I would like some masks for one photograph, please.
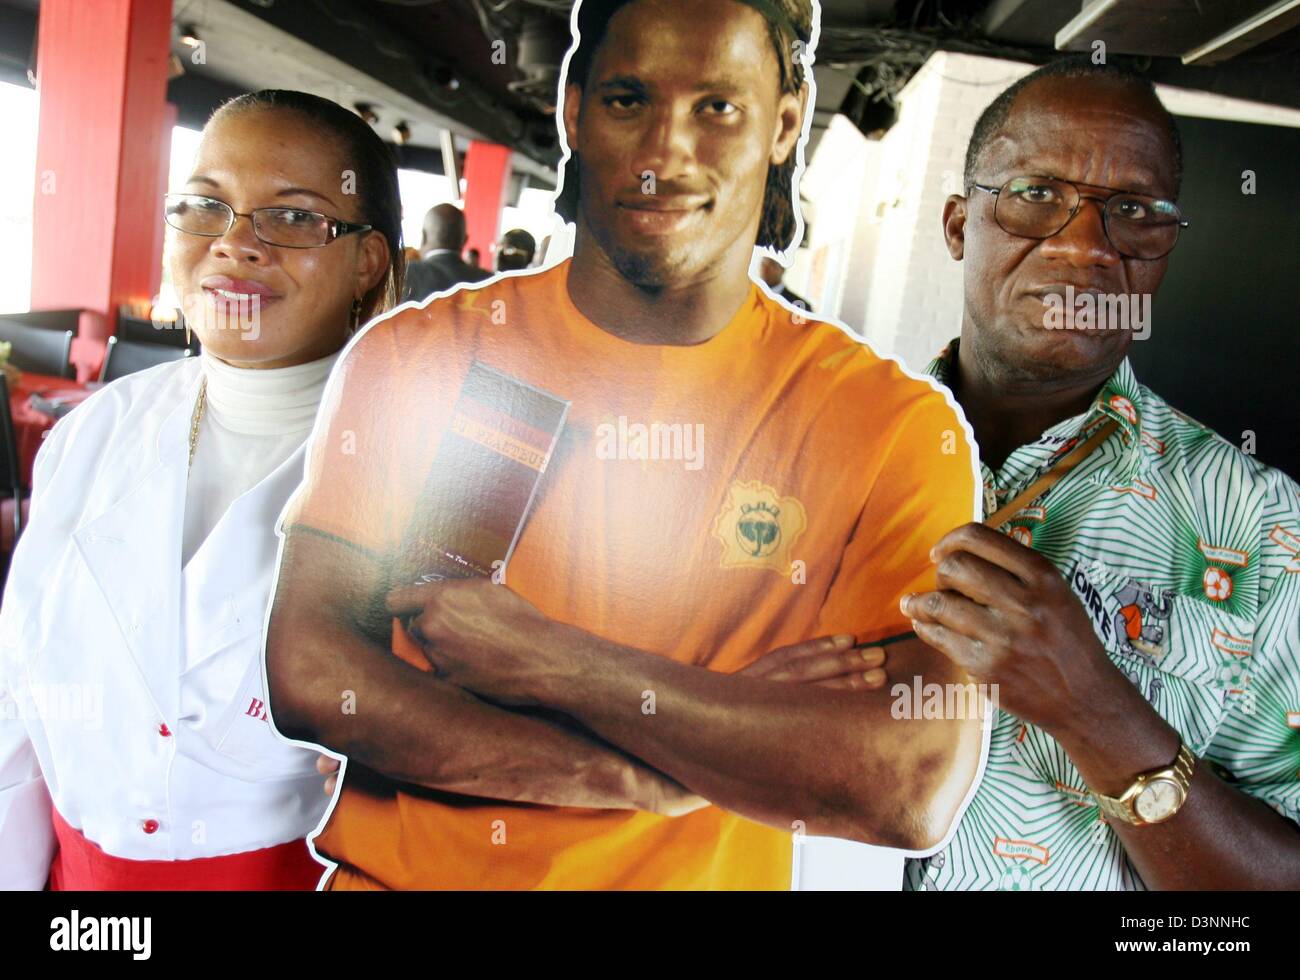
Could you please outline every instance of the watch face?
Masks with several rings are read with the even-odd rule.
[[[1146,786],[1134,801],[1135,811],[1144,822],[1153,823],[1167,819],[1178,809],[1183,795],[1179,787],[1175,782],[1165,779],[1156,779]]]

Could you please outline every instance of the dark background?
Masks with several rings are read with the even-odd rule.
[[[1178,408],[1241,448],[1244,429],[1256,432],[1256,458],[1295,477],[1300,473],[1300,435],[1297,431],[1296,374],[1300,356],[1295,294],[1300,278],[1300,129],[1185,117],[1177,119],[1184,141],[1184,176],[1180,205],[1192,225],[1184,230],[1170,260],[1169,271],[1153,305],[1151,336],[1132,345],[1130,357],[1138,379]],[[1241,192],[1244,170],[1255,171],[1255,195]]]

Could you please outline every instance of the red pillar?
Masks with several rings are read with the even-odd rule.
[[[164,157],[163,139],[171,140],[165,100],[170,38],[171,0],[42,0],[39,13],[37,79],[40,102],[33,229],[32,309],[85,309],[72,357],[81,380],[94,376],[120,303],[148,301],[157,290],[159,271],[154,248],[162,211],[156,194],[165,178],[158,173]]]
[[[161,285],[162,273],[162,259],[164,247],[166,227],[161,217],[163,196],[173,189],[168,186],[169,178],[172,134],[178,120],[178,108],[175,104],[167,102],[163,108],[159,150],[160,154],[157,175],[157,188],[155,197],[158,219],[153,226],[152,252],[150,285],[148,295],[151,298],[157,295]]]
[[[503,201],[510,170],[511,148],[495,144],[473,141],[467,151],[464,168],[466,187],[464,205],[468,234],[466,249],[478,248],[483,266],[490,267],[492,263],[492,246],[497,240]]]

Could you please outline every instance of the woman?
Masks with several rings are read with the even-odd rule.
[[[205,129],[193,174],[181,194],[167,195],[171,275],[204,352],[120,380],[97,393],[52,429],[36,462],[31,520],[15,552],[0,616],[0,887],[87,889],[312,888],[321,871],[303,842],[327,805],[315,754],[277,738],[265,714],[260,649],[277,554],[276,518],[303,472],[303,450],[331,367],[358,324],[389,308],[401,291],[403,260],[396,170],[383,142],[357,116],[335,104],[303,93],[268,91],[238,97],[217,110]]]

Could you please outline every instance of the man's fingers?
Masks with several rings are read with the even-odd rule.
[[[974,651],[974,644],[965,636],[937,622],[916,621],[914,625],[917,636],[926,644],[944,654],[954,663],[973,676],[977,673],[976,666],[979,660]]]
[[[980,639],[994,635],[997,626],[989,609],[975,602],[958,592],[946,590],[905,595],[900,603],[900,610],[915,622],[938,624],[972,639]]]
[[[812,639],[777,648],[764,655],[752,664],[743,669],[740,673],[750,677],[766,677],[772,672],[800,659],[834,654],[851,648],[855,638],[850,634],[840,634]]]
[[[1046,560],[1035,552],[1006,535],[980,524],[970,523],[951,531],[940,540],[931,551],[932,560],[939,564],[948,554],[957,551],[965,551],[982,558],[1015,576],[1027,585],[1031,584],[1043,574]]]
[[[883,666],[886,657],[882,648],[853,648],[804,657],[790,662],[766,675],[765,679],[782,682],[812,683],[837,677],[850,676]]]
[[[1022,600],[1025,587],[1020,579],[1003,568],[969,551],[958,550],[949,552],[938,562],[936,572],[938,589],[957,592],[984,606],[999,606],[1010,600]]]
[[[940,591],[906,595],[900,602],[901,611],[912,619],[918,638],[946,655],[951,660],[972,675],[982,674],[987,665],[987,641],[996,636],[998,625],[991,611],[956,592]]]
[[[876,668],[864,671],[858,671],[840,676],[814,682],[816,686],[828,689],[862,691],[877,690],[885,686],[888,678],[885,670],[881,668]]]
[[[335,773],[324,780],[323,787],[323,791],[326,796],[332,796],[336,788],[338,776]]]

